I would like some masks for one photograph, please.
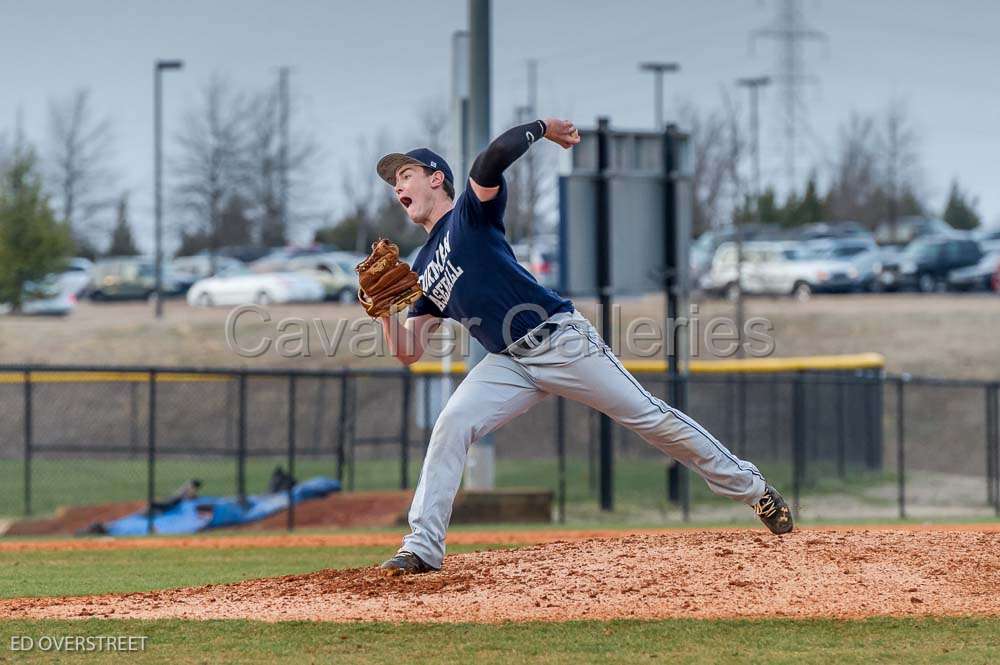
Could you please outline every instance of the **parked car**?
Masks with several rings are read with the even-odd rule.
[[[152,259],[140,257],[111,257],[97,261],[91,272],[90,298],[94,300],[127,299],[146,299],[153,295],[156,287],[155,266]],[[173,277],[168,267],[164,264],[162,273],[161,290],[166,295],[175,295],[181,292],[181,286]]]
[[[21,306],[21,315],[66,316],[73,311],[77,302],[77,297],[73,292],[65,288],[60,278],[62,274],[52,274],[38,282],[27,282],[24,287],[25,298]],[[0,303],[0,314],[10,313],[12,307],[6,303]]]
[[[197,281],[223,271],[235,268],[243,265],[238,259],[219,255],[212,256],[208,254],[199,254],[193,256],[179,257],[170,262],[170,269],[173,277],[179,284],[180,289],[185,292]]]
[[[880,245],[906,245],[917,239],[929,236],[950,235],[955,234],[955,229],[940,219],[911,216],[898,219],[894,224],[887,221],[881,223],[876,227],[875,238]]]
[[[838,239],[851,237],[865,239],[870,239],[875,242],[871,232],[858,222],[852,221],[836,221],[832,222],[820,222],[806,225],[799,230],[798,238],[802,240]]]
[[[323,284],[326,300],[334,300],[343,303],[350,303],[356,301],[359,285],[358,276],[354,268],[362,259],[352,254],[344,252],[333,252],[329,253],[304,255],[290,260],[286,265],[289,270],[306,275]]]
[[[881,250],[871,237],[860,235],[832,240],[825,240],[808,243],[808,248],[814,250],[823,258],[848,262],[857,270],[858,274],[854,290],[876,291],[881,289],[880,277],[883,269]]]
[[[298,257],[325,253],[336,250],[331,246],[323,245],[314,245],[306,247],[295,247],[291,246],[275,249],[248,264],[251,271],[264,273],[284,271],[288,269],[288,262]]]
[[[551,288],[558,288],[560,267],[559,258],[559,249],[557,241],[541,241],[533,244],[529,255],[530,270],[541,285]]]
[[[885,245],[879,247],[880,257],[880,261],[882,269],[879,275],[878,284],[875,290],[886,291],[896,291],[899,287],[898,279],[899,273],[899,266],[900,258],[905,248],[901,246],[893,245]]]
[[[919,239],[908,245],[901,255],[894,277],[895,284],[904,289],[916,289],[923,292],[943,291],[947,286],[948,275],[951,271],[977,264],[982,258],[982,252],[977,241],[968,238],[947,236],[932,236]]]
[[[75,257],[68,260],[66,265],[62,272],[56,275],[61,290],[78,297],[86,293],[91,283],[91,272],[95,264],[88,259],[80,257]]]
[[[267,305],[275,303],[302,302],[314,302],[323,300],[325,293],[323,287],[318,281],[294,272],[256,273],[243,266],[228,269],[217,275],[200,280],[191,286],[187,293],[187,300],[190,305],[204,307],[220,305],[231,305],[250,304]]]
[[[853,290],[861,274],[849,261],[827,258],[797,243],[784,242],[752,241],[743,243],[743,267],[739,282],[744,293],[761,294],[788,294],[805,301],[815,292],[844,292]],[[737,293],[737,248],[735,243],[726,243],[717,250],[707,284],[703,283],[710,290],[725,294],[728,298],[734,298]]]
[[[734,241],[736,236],[734,227],[725,229],[711,229],[703,232],[691,244],[689,252],[689,260],[690,278],[694,284],[701,284],[708,281],[707,275],[710,271],[715,254],[724,243]],[[783,232],[778,228],[771,225],[754,223],[740,225],[744,242],[759,240],[776,240],[779,236],[783,237]]]
[[[964,291],[987,291],[993,289],[993,279],[1000,268],[1000,251],[983,253],[981,260],[976,264],[952,270],[947,274],[947,282],[949,290]]]

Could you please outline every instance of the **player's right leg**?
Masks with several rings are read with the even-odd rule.
[[[537,388],[522,367],[508,357],[490,353],[475,366],[449,399],[435,424],[409,514],[411,533],[405,537],[399,554],[382,565],[393,574],[420,572],[441,567],[445,552],[445,535],[450,519],[454,498],[460,485],[469,445],[529,409],[547,396]]]

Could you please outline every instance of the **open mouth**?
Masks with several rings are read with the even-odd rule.
[[[403,207],[408,209],[412,202],[412,198],[405,196],[399,198],[399,200]]]

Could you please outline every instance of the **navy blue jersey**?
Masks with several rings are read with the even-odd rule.
[[[457,320],[490,352],[500,352],[553,314],[573,310],[572,303],[551,290],[540,285],[530,273],[518,263],[505,235],[503,216],[507,199],[507,186],[502,180],[497,197],[482,203],[468,185],[451,210],[436,223],[412,265],[425,294],[411,305],[408,316],[429,315]]]

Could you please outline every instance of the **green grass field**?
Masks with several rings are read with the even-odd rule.
[[[208,663],[340,662],[345,663],[587,663],[591,662],[768,663],[994,663],[1000,647],[1000,620],[995,618],[885,619],[857,621],[689,620],[479,624],[332,624],[301,622],[263,623],[250,621],[0,620],[0,662],[10,658],[20,662],[62,662],[68,655],[50,652],[11,653],[12,637],[130,635],[147,637],[145,652],[125,654],[105,653],[73,654],[72,658],[90,662]],[[84,551],[33,551],[25,553],[0,553],[0,597],[8,597],[138,591],[304,572],[330,567],[350,567],[375,563],[387,553],[383,548],[326,548],[166,549],[152,550]]]
[[[147,484],[147,470],[145,457],[133,459],[35,459],[32,463],[31,498],[33,515],[50,515],[58,506],[145,499]],[[660,459],[616,459],[614,479],[618,521],[631,513],[648,516],[667,513],[666,464]],[[234,460],[164,457],[155,462],[157,495],[164,498],[188,478],[197,477],[204,481],[203,494],[234,494],[236,489],[236,465]],[[842,480],[831,467],[817,465],[811,468],[806,490],[811,497],[836,493],[859,496],[863,491],[879,485],[893,486],[895,476],[887,472],[877,473],[854,469]],[[497,462],[497,486],[557,489],[557,468],[555,459],[521,460],[499,458]],[[568,516],[584,519],[598,519],[596,486],[586,458],[568,458],[566,472],[566,499]],[[397,460],[359,460],[353,468],[353,485],[356,490],[399,489],[400,467]],[[23,514],[24,472],[21,460],[0,459],[0,516],[15,517]],[[274,466],[286,464],[282,457],[251,457],[246,464],[246,486],[249,493],[263,492]],[[300,459],[296,464],[296,477],[306,478],[316,475],[335,476],[335,466],[328,460]],[[690,486],[692,504],[726,505],[728,501],[712,494],[704,483],[693,477]],[[788,489],[791,483],[789,465],[762,465],[771,482]],[[419,476],[420,459],[410,464],[409,483],[412,488]],[[349,480],[345,469],[345,486]]]

